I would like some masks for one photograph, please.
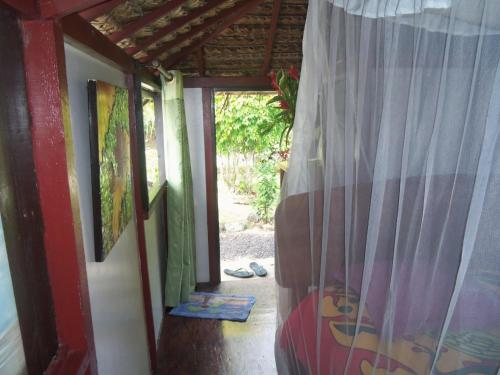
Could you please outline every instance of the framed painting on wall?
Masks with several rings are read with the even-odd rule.
[[[132,213],[132,191],[130,145],[129,114],[128,91],[124,88],[119,87],[100,81],[89,80],[88,85],[90,129],[91,174],[92,190],[95,254],[95,261],[102,262],[110,252],[131,219]]]
[[[142,83],[139,76],[134,76],[134,87],[136,100],[135,107],[137,123],[137,137],[141,178],[141,197],[144,215],[145,220],[149,217],[149,212],[155,201],[162,193],[166,180],[164,153],[163,122],[162,105],[160,88],[154,85]]]

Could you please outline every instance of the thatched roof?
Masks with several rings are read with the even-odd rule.
[[[191,76],[260,76],[268,73],[269,69],[287,68],[292,65],[300,67],[302,50],[301,43],[307,8],[307,0],[135,0],[121,1],[113,0],[119,4],[103,14],[89,19],[91,24],[137,60],[147,63],[157,58],[167,69],[176,68]],[[271,40],[271,30],[275,30]]]

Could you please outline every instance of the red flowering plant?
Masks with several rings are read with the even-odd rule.
[[[271,84],[278,94],[268,101],[268,105],[278,103],[278,108],[283,109],[280,115],[286,124],[280,136],[280,149],[282,145],[284,139],[286,148],[288,146],[289,138],[293,127],[294,121],[297,98],[299,83],[299,73],[296,67],[292,66],[286,71],[281,68],[278,72],[272,71],[270,74]]]

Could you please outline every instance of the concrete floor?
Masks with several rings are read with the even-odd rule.
[[[254,261],[263,266],[267,270],[268,275],[260,279],[274,279],[274,265],[275,257],[270,257],[266,258],[256,259],[252,257],[240,257],[242,258],[231,260],[221,260],[221,281],[236,281],[240,279],[227,275],[222,271],[226,268],[233,270],[238,269],[242,267],[248,270],[254,272],[250,269],[249,264]],[[241,279],[241,282],[250,281],[259,277],[254,276],[250,279]]]
[[[251,295],[255,296],[257,301],[246,323],[166,316],[162,329],[158,357],[158,375],[246,375],[272,375],[277,373],[274,355],[274,348],[276,325],[276,289],[274,277],[232,281],[224,281],[214,290],[221,293]]]

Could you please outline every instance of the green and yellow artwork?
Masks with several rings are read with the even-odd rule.
[[[131,219],[132,206],[129,117],[128,90],[100,81],[88,81],[89,97],[92,189],[93,202],[95,249],[96,261],[103,261],[110,252]]]

